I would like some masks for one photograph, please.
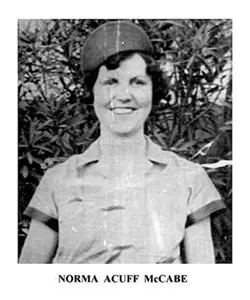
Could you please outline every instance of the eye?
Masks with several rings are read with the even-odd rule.
[[[135,85],[136,86],[143,86],[147,84],[148,83],[144,80],[138,78],[134,78],[131,80],[131,84]]]
[[[110,78],[106,80],[102,83],[105,85],[111,86],[117,84],[118,80],[114,78]]]

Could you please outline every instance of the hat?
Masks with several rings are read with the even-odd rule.
[[[108,22],[100,26],[89,35],[84,44],[82,49],[81,58],[81,65],[83,72],[89,71],[93,70],[102,64],[106,59],[115,54],[120,52],[127,51],[137,51],[144,52],[150,54],[153,52],[153,47],[151,42],[149,38],[143,29],[129,21],[111,21],[113,22]]]

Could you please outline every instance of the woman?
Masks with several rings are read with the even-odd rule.
[[[220,196],[203,169],[198,165],[181,158],[169,151],[164,151],[144,135],[144,125],[154,105],[161,99],[164,86],[161,73],[151,56],[152,48],[150,40],[142,29],[128,21],[117,21],[104,24],[94,31],[86,41],[81,55],[86,84],[92,94],[95,112],[100,122],[101,133],[100,138],[89,147],[83,154],[73,156],[63,163],[47,171],[41,181],[25,213],[32,218],[29,232],[20,259],[22,263],[184,263],[180,245],[184,243],[185,263],[214,263],[214,255],[209,215],[223,206]]]

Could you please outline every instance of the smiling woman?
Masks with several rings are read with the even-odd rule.
[[[121,135],[136,134],[139,130],[141,135],[143,132],[144,124],[150,112],[152,104],[152,80],[146,72],[146,64],[142,57],[138,54],[134,54],[125,59],[116,70],[108,70],[106,66],[100,67],[98,76],[94,88],[94,106],[96,114],[100,121],[102,133],[109,131],[113,134]]]
[[[95,112],[100,122],[101,133],[99,139],[90,146],[84,153],[70,157],[67,161],[48,170],[42,179],[25,213],[32,218],[29,234],[22,251],[20,263],[184,263],[214,263],[214,257],[209,216],[213,212],[223,208],[223,204],[217,191],[201,166],[190,162],[169,151],[164,151],[144,134],[144,125],[154,105],[158,103],[166,89],[167,82],[163,80],[162,73],[152,58],[152,44],[143,29],[127,21],[107,22],[94,31],[85,42],[81,57],[85,80],[90,92],[89,101],[93,101]],[[180,248],[184,243],[184,253]]]

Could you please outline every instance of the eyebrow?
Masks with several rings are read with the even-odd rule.
[[[132,79],[146,79],[150,78],[149,75],[136,75],[132,77],[130,78]]]
[[[140,79],[146,79],[150,78],[150,76],[146,74],[136,74],[129,78],[129,80],[134,79],[142,78]],[[113,79],[119,79],[119,76],[115,75],[116,74],[112,75],[110,74],[107,74],[103,75],[103,76],[102,80]]]

